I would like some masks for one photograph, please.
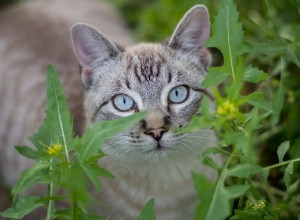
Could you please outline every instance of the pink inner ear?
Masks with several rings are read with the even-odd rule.
[[[91,69],[86,67],[82,66],[82,81],[86,87],[90,87],[88,86],[91,84],[92,78],[91,80],[92,74],[92,73]]]
[[[207,68],[210,66],[211,66],[212,60],[211,54],[207,48],[206,47],[202,47],[200,51],[200,59],[202,64]]]
[[[77,50],[78,58],[78,59],[80,63],[83,67],[87,67],[89,66],[91,61],[90,62],[90,57],[88,55],[89,52],[87,51],[83,51],[85,50],[83,46],[81,45],[79,45]]]

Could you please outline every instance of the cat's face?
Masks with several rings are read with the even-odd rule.
[[[209,22],[206,8],[202,6],[196,6],[189,11],[179,24],[169,42],[164,44],[140,44],[125,50],[118,48],[97,31],[88,25],[80,24],[75,25],[72,30],[74,49],[79,61],[83,68],[83,81],[87,89],[85,100],[86,118],[91,122],[102,120],[108,120],[131,115],[139,111],[146,111],[147,115],[141,122],[111,138],[102,150],[116,159],[135,162],[155,162],[187,156],[199,152],[200,145],[207,147],[214,139],[213,133],[209,130],[186,134],[176,134],[170,131],[171,128],[178,128],[186,126],[192,117],[197,111],[206,92],[200,86],[210,61],[209,54],[202,44],[209,34]]]

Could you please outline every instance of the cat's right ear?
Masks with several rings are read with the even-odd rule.
[[[196,57],[200,57],[200,60],[205,67],[209,66],[211,62],[211,57],[208,51],[204,46],[204,43],[210,35],[210,25],[209,14],[207,8],[203,5],[197,5],[193,7],[186,13],[177,26],[168,44],[171,48],[176,49],[182,50],[188,52],[189,55],[193,55]]]
[[[101,33],[97,30],[89,25],[81,23],[76,23],[71,28],[71,35],[73,46],[74,52],[81,66],[82,70],[82,80],[87,88],[92,82],[94,77],[96,77],[92,75],[92,70],[95,66],[100,64],[113,57],[114,57],[120,53],[120,50]]]

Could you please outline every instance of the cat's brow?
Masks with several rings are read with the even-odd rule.
[[[202,93],[208,97],[211,101],[214,101],[214,98],[212,94],[207,90],[202,88],[195,87],[191,88],[195,91]]]
[[[93,121],[95,121],[97,113],[98,113],[101,108],[109,102],[110,101],[106,101],[102,103],[96,110],[93,115],[92,120]]]

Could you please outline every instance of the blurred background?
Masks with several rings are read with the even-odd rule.
[[[279,105],[283,108],[280,114],[274,114],[264,120],[262,128],[258,132],[253,141],[254,145],[253,150],[257,152],[257,159],[260,165],[265,166],[273,164],[278,162],[276,150],[283,141],[289,140],[291,145],[286,159],[300,157],[300,0],[254,0],[250,1],[240,0],[235,0],[237,5],[244,31],[244,38],[254,46],[250,53],[246,54],[246,62],[262,70],[270,76],[269,80],[257,85],[249,83],[245,84],[245,92],[260,89],[270,101],[272,105]],[[214,17],[218,10],[218,4],[219,0],[187,0],[183,1],[173,0],[111,0],[111,2],[119,11],[124,21],[131,33],[135,41],[162,41],[170,35],[181,17],[192,6],[196,4],[205,4],[208,8],[211,16],[210,18],[212,22]],[[282,215],[284,219],[297,219],[299,215],[300,199],[300,184],[298,180],[296,197],[292,196],[285,199],[285,211]],[[274,190],[285,190],[285,186],[282,180],[283,173],[281,168],[271,170],[269,180]],[[19,0],[0,0],[0,10],[11,4],[17,4]],[[300,168],[299,164],[294,164],[294,181],[300,178]],[[280,85],[282,85],[283,95],[279,94]],[[278,191],[278,196],[280,196],[280,191]]]

